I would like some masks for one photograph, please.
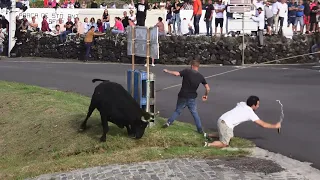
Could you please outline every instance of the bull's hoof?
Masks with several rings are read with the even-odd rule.
[[[100,140],[100,142],[106,142],[106,137],[101,137]]]
[[[80,132],[82,132],[86,130],[86,127],[84,126],[79,126],[81,127],[77,130]]]

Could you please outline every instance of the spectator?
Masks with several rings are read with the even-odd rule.
[[[255,8],[258,9],[260,6],[263,10],[264,9],[264,5],[262,0],[257,0],[254,4]],[[258,10],[257,9],[256,11],[256,16],[260,15],[259,14]]]
[[[282,35],[283,33],[282,29],[285,16],[286,17],[287,17],[288,7],[287,3],[286,5],[286,0],[281,0],[281,3],[278,4],[279,12],[279,17],[280,25],[279,34]]]
[[[110,17],[108,13],[108,11],[109,10],[105,9],[102,16],[103,22],[103,27],[104,27],[103,31],[105,32],[105,31],[110,29],[110,21],[109,23]]]
[[[270,35],[271,35],[271,28],[273,24],[273,13],[271,8],[270,3],[271,2],[267,1],[265,6],[264,7],[265,15],[267,23],[267,34]]]
[[[297,7],[296,17],[295,24],[295,28],[297,29],[295,29],[297,32],[298,22],[300,26],[300,32],[303,33],[304,23],[303,16],[304,18],[304,8],[303,1],[301,0],[299,0],[299,5]]]
[[[85,1],[82,1],[81,9],[82,8],[84,9],[87,8],[87,5]]]
[[[100,18],[99,20],[98,18],[97,22],[97,26],[98,32],[102,32],[100,33],[104,32],[104,29],[103,24]]]
[[[192,28],[192,23],[185,18],[183,18],[181,25],[181,30],[183,35],[193,35],[194,33],[193,26]]]
[[[36,19],[34,15],[32,18],[32,20],[29,24],[29,30],[35,32],[33,31],[38,31],[39,30],[38,26],[38,22],[37,24]]]
[[[9,32],[9,21],[5,18],[6,17],[1,15],[2,19],[1,17],[1,21],[0,25],[2,29],[6,29],[6,32]]]
[[[126,29],[126,28],[129,24],[129,16],[128,18],[127,13],[125,10],[123,13],[122,23],[125,29]]]
[[[180,4],[179,1],[180,0],[175,0],[175,3],[173,3],[171,9],[173,13],[173,29],[174,33],[178,35],[179,34],[181,34],[181,24],[180,13],[180,9],[182,6],[181,2]],[[175,24],[177,24],[177,28],[178,28],[176,31]]]
[[[79,0],[76,0],[74,4],[74,8],[80,8],[81,6]]]
[[[278,0],[274,0],[274,2],[272,6],[273,16],[273,26],[272,28],[275,33],[278,31],[279,15],[280,7],[279,9],[280,5],[280,1],[279,3]]]
[[[133,10],[130,10],[129,12],[130,14],[129,19],[132,20],[135,25],[136,23],[136,15],[135,15]]]
[[[140,26],[145,26],[145,21],[147,13],[148,8],[149,10],[148,3],[144,0],[140,0],[140,2],[134,5],[133,1],[134,0],[131,0],[131,4],[135,6],[136,10],[137,10],[136,15],[137,25]]]
[[[91,26],[88,21],[88,19],[89,18],[85,17],[83,25],[84,33],[86,33],[90,30],[89,29]]]
[[[171,36],[172,31],[172,27],[171,26],[173,23],[172,11],[171,10],[167,10],[166,20],[168,25],[168,34],[170,34]],[[180,28],[181,30],[181,27]]]
[[[119,34],[124,33],[124,29],[123,25],[121,21],[121,18],[117,17],[115,17],[115,24],[112,30],[112,33],[115,34]]]
[[[55,30],[54,28],[53,32],[55,35],[60,35],[61,31],[60,29],[60,25],[57,24],[55,27]]]
[[[135,25],[135,24],[130,18],[129,20],[129,26],[134,27]]]
[[[27,30],[29,25],[28,20],[27,20],[25,15],[23,15],[22,23],[21,26],[21,30]]]
[[[313,5],[312,3],[311,5],[310,8],[311,6],[310,20],[310,24],[311,28],[310,26],[312,33],[313,33],[318,30],[317,26],[318,27],[317,17],[318,9],[319,9],[318,7],[318,3],[316,0]]]
[[[64,43],[66,39],[66,36],[71,33],[72,33],[72,31],[74,24],[71,20],[71,17],[69,16],[67,21],[65,25],[66,30],[61,33],[60,35],[60,39],[62,43]]]
[[[164,23],[161,21],[163,20],[162,17],[158,17],[158,23],[154,26],[157,27],[158,27],[158,35],[160,36],[164,36],[165,34]]]
[[[304,5],[304,24],[306,27],[306,34],[309,34],[310,28],[310,11],[311,13],[310,4],[310,0],[307,0],[305,4]]]
[[[102,2],[100,5],[100,9],[107,9],[107,6],[105,2]]]
[[[159,3],[157,2],[156,2],[153,7],[152,9],[160,9]]]
[[[45,15],[44,14],[41,28],[42,33],[43,32],[51,31],[49,27],[49,25],[47,21],[47,16]]]
[[[295,1],[296,0],[290,0],[292,1],[288,3],[288,23],[287,27],[291,26],[289,25],[292,24],[292,32],[295,33],[296,31],[295,23],[296,19],[296,15],[297,5]]]
[[[98,31],[97,26],[96,22],[95,24],[95,19],[92,17],[90,20],[90,21],[89,25],[92,26],[96,27],[95,28],[95,31]]]
[[[2,28],[0,28],[0,54],[2,54],[4,48],[2,47],[4,47],[3,44],[3,43],[5,39],[4,33],[2,32]]]
[[[215,24],[215,36],[217,33],[217,28],[220,23],[220,33],[222,36],[223,32],[223,26],[224,18],[223,13],[225,9],[225,5],[223,5],[221,0],[218,0],[218,2],[215,6],[214,8],[216,13]]]
[[[212,36],[212,21],[214,9],[214,7],[212,3],[212,0],[208,0],[208,4],[205,7],[206,12],[205,13],[204,21],[206,22],[207,36]]]
[[[69,0],[67,6],[67,8],[74,9],[74,4]]]
[[[193,10],[193,6],[194,5],[190,4],[189,0],[188,2],[185,2],[183,6],[183,9],[186,10]]]
[[[194,22],[195,34],[197,34],[198,36],[199,32],[199,23],[202,13],[202,4],[200,0],[192,0],[194,1],[193,6],[193,14],[191,18],[191,22],[194,17]],[[218,1],[221,2],[221,0]]]
[[[80,21],[78,17],[77,17],[73,20],[75,21],[74,26],[74,32],[78,34],[84,34],[84,25]]]
[[[263,9],[260,7],[256,10],[258,10],[258,16],[254,16],[252,17],[253,21],[257,22],[258,24],[258,31],[259,43],[260,47],[263,46],[263,32],[265,25],[265,17],[263,12],[262,14]]]
[[[65,31],[64,23],[63,22],[62,18],[59,18],[57,25],[61,26],[60,27],[60,31],[62,32]]]
[[[98,5],[95,0],[93,0],[91,4],[91,8],[98,8]]]

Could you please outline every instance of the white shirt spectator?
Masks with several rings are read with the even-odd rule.
[[[279,4],[278,6],[280,10],[279,13],[279,17],[287,17],[288,7],[287,3],[282,3],[284,4],[280,3]]]
[[[260,6],[263,10],[264,8],[263,1],[258,2],[254,3],[254,5],[256,8],[257,9],[259,8]],[[258,16],[259,12],[258,14],[258,10],[257,10],[256,11],[256,16]]]
[[[136,20],[134,19],[136,19],[136,15],[131,15],[133,16],[129,16],[129,19],[133,21],[134,23],[135,24],[136,24]]]
[[[186,34],[189,33],[189,25],[190,21],[186,20],[182,20],[181,25],[181,32],[182,34]]]
[[[259,16],[254,16],[252,17],[253,21],[257,22],[260,30],[263,30],[265,25],[265,16],[263,11],[259,14],[257,15]]]
[[[280,3],[278,1],[272,4],[272,11],[275,16],[278,12],[279,6]]]
[[[241,123],[242,123],[249,120],[254,121],[259,120],[259,118],[255,113],[252,108],[248,106],[245,102],[239,102],[241,103],[237,103],[237,106],[231,110],[223,114],[220,118],[222,120],[224,120],[227,126],[232,129]]]
[[[225,9],[225,5],[221,4],[222,5],[216,4],[214,7],[214,9],[220,9],[218,10]],[[217,13],[216,14],[216,18],[223,18],[223,12],[219,12]]]
[[[82,22],[84,29],[84,33],[87,33],[91,26],[89,23],[84,22],[83,24]]]

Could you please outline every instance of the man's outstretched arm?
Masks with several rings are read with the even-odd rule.
[[[180,72],[176,71],[170,71],[166,69],[162,70],[166,73],[176,76],[180,76]]]
[[[253,121],[256,123],[261,126],[265,128],[276,129],[281,128],[281,123],[279,122],[275,124],[271,124],[259,119],[260,120]]]

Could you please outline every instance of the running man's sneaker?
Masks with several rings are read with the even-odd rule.
[[[170,126],[169,123],[165,123],[162,127],[162,128],[166,128]]]

